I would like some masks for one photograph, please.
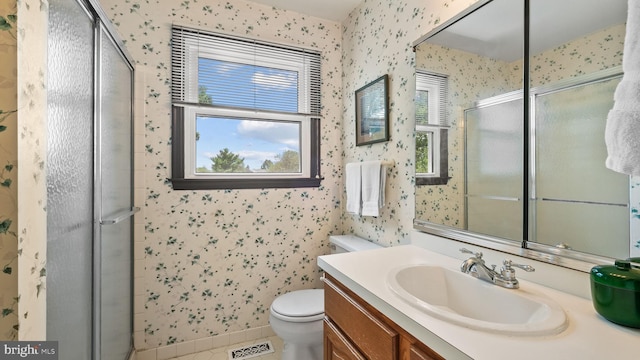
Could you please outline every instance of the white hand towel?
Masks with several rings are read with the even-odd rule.
[[[355,214],[360,216],[361,210],[361,163],[347,163],[346,168],[346,178],[345,182],[347,199],[346,203],[346,207],[347,213]]]
[[[368,161],[362,163],[362,216],[379,216],[380,210],[384,204],[384,195],[385,177],[383,173],[384,169],[380,161]]]
[[[628,9],[623,59],[623,67],[624,75],[617,87],[614,96],[615,103],[608,115],[605,132],[605,141],[608,153],[605,165],[609,169],[629,175],[640,176],[640,93],[637,89],[640,89],[640,1],[634,0],[628,0]]]

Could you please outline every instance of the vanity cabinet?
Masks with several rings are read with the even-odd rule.
[[[331,360],[338,359],[343,360],[438,360],[444,359],[404,330],[339,282],[330,276],[326,274],[325,285],[324,353],[324,360]]]

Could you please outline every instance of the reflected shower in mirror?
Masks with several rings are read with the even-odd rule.
[[[628,177],[605,169],[604,127],[608,110],[613,106],[613,92],[620,78],[626,16],[626,0],[596,1],[572,0],[529,0],[530,14],[525,14],[524,0],[481,1],[417,41],[416,52],[416,71],[436,73],[448,77],[448,96],[445,109],[448,120],[448,183],[441,185],[420,185],[418,171],[416,177],[416,228],[423,230],[430,227],[480,239],[554,253],[582,258],[582,254],[614,258],[628,258],[634,230],[630,197],[635,197]],[[529,16],[529,49],[524,49],[525,15]]]
[[[509,34],[524,32],[524,17],[516,15],[525,13],[523,3],[511,0],[497,0],[480,8],[470,15],[443,30],[416,47],[416,57],[417,69],[448,76],[448,96],[445,110],[448,121],[448,154],[440,154],[448,157],[449,166],[448,173],[450,180],[445,186],[421,186],[418,177],[416,181],[416,219],[464,230],[468,229],[468,224],[465,193],[467,189],[465,181],[465,160],[464,121],[465,111],[473,106],[477,101],[513,92],[522,92],[523,80],[522,61],[524,53],[523,36],[518,39]],[[494,159],[511,168],[522,168],[522,158],[512,157],[508,159]],[[522,124],[522,107],[509,122],[515,124]],[[516,185],[518,193],[511,196],[521,199],[522,183]],[[479,227],[475,230],[490,235],[499,235],[491,230],[484,232]],[[512,240],[520,240],[520,235],[517,235]],[[517,234],[523,231],[515,229]]]

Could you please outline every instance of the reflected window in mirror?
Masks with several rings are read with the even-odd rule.
[[[416,122],[416,152],[416,185],[441,185],[448,183],[448,146],[446,106],[447,102],[448,84],[447,76],[420,71],[416,71],[416,94],[415,98]]]
[[[640,201],[640,180],[613,173],[605,168],[604,127],[607,115],[613,104],[613,94],[622,74],[621,66],[626,28],[627,0],[616,0],[585,2],[581,0],[481,0],[413,43],[417,68],[449,75],[449,97],[446,111],[449,117],[449,184],[438,187],[416,187],[416,229],[447,237],[588,272],[594,264],[640,254],[640,217],[636,216]]]

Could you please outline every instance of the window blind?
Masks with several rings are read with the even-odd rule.
[[[252,110],[307,114],[319,116],[321,111],[320,94],[321,81],[320,70],[321,58],[320,53],[312,50],[292,47],[179,26],[172,26],[172,74],[171,81],[172,101],[176,103],[197,104],[208,104],[213,106],[247,108]]]
[[[445,75],[434,74],[421,71],[416,71],[416,92],[429,92],[427,103],[423,104],[427,111],[416,111],[416,124],[421,125],[449,126],[446,113],[448,93],[448,77]],[[426,100],[417,95],[417,102]],[[429,114],[437,114],[436,118],[432,118]],[[432,106],[437,106],[437,109],[428,109]],[[417,103],[416,105],[421,105]]]

